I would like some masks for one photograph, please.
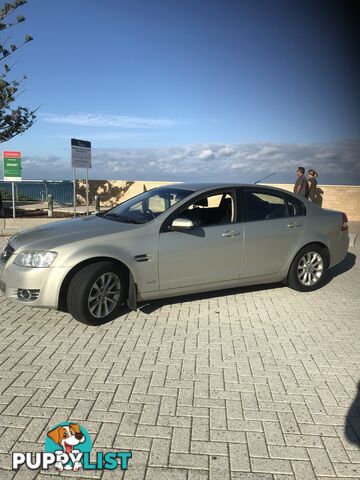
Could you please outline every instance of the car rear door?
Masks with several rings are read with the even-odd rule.
[[[244,243],[243,260],[240,272],[240,278],[251,277],[274,274],[280,271],[296,253],[304,228],[306,218],[305,213],[305,208],[302,202],[294,197],[272,189],[263,189],[256,187],[243,188],[242,194],[244,213]]]
[[[159,236],[159,274],[160,290],[210,284],[234,280],[239,278],[243,239],[243,224],[238,222],[237,213],[237,203],[235,190],[226,190],[226,189],[197,197],[196,201],[192,200],[185,206],[180,208],[165,221]],[[220,218],[215,223],[211,217],[211,211],[215,196],[223,196],[221,201],[231,199],[232,206],[229,218]],[[198,217],[207,218],[213,223],[200,222],[190,230],[178,231],[171,230],[170,226],[173,220],[178,217],[194,219]],[[216,207],[212,210],[216,213]]]

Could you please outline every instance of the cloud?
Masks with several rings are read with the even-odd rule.
[[[221,147],[218,151],[217,154],[223,156],[229,156],[235,153],[235,152],[234,148],[227,146],[223,146],[225,147]]]
[[[285,154],[279,152],[279,148],[274,146],[269,145],[265,145],[257,151],[246,158],[249,160],[263,160],[269,158],[276,159],[278,160],[284,158]]]
[[[186,123],[164,118],[140,117],[120,115],[115,115],[93,114],[89,113],[69,114],[70,115],[51,113],[41,113],[39,115],[44,122],[58,124],[91,127],[118,128],[150,128],[169,127]]]
[[[314,168],[319,174],[319,181],[323,184],[360,184],[360,140],[346,140],[324,144],[280,144],[264,143],[242,144],[207,144],[157,148],[104,148],[92,149],[92,167],[89,178],[105,179],[151,180],[174,181],[218,181],[253,182],[274,173],[270,180],[275,183],[293,183],[297,166],[303,166],[307,169]],[[70,160],[65,160],[58,157],[24,157],[24,178],[43,178],[64,179],[71,178],[71,169]],[[78,176],[84,175],[84,171],[78,170]]]
[[[316,159],[325,159],[325,160],[329,159],[336,158],[336,154],[333,152],[326,152],[322,153],[317,153],[315,156]]]
[[[215,157],[215,154],[212,149],[208,148],[200,152],[200,153],[198,156],[199,159],[202,160],[207,160],[211,159]]]

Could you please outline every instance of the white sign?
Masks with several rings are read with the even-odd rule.
[[[71,139],[72,161],[72,168],[91,168],[91,142],[88,141],[75,139]]]

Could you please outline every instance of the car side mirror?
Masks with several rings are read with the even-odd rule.
[[[183,218],[177,218],[173,220],[173,221],[170,228],[171,230],[180,231],[188,230],[194,227],[192,220]]]

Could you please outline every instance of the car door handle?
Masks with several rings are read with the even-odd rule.
[[[232,230],[228,231],[227,231],[223,233],[222,234],[223,237],[232,237],[241,235],[241,232],[236,231]]]
[[[297,224],[293,222],[292,222],[288,224],[287,227],[288,228],[295,228],[302,227],[302,224]]]

